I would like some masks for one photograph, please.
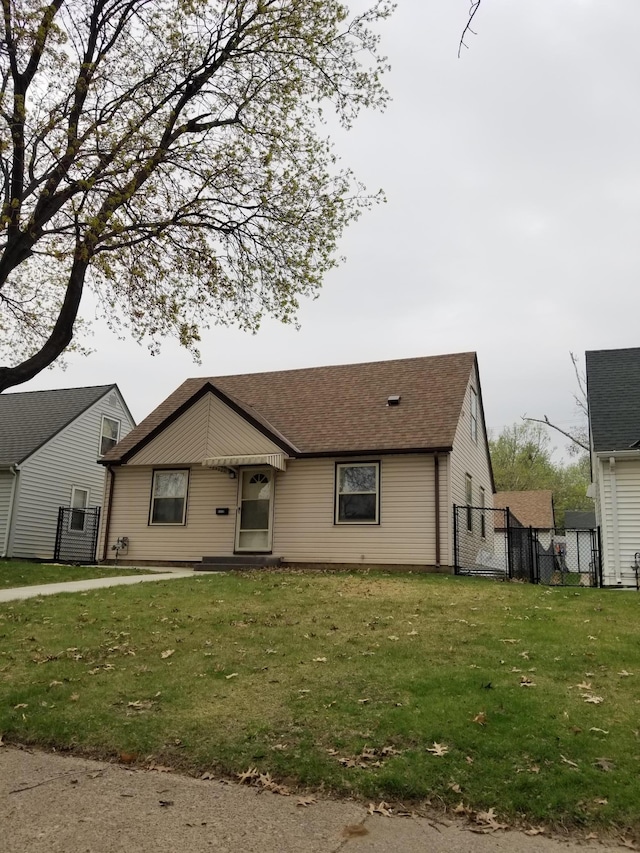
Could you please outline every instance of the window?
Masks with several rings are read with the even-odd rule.
[[[103,415],[102,420],[100,444],[100,456],[102,456],[114,447],[119,441],[120,426],[120,421]]]
[[[471,475],[467,474],[465,476],[465,500],[467,507],[467,530],[472,533],[473,527],[472,504],[472,479]]]
[[[486,503],[485,490],[481,486],[480,491],[480,505],[481,509],[480,520],[480,533],[482,538],[486,538],[486,532],[485,509]]]
[[[69,531],[83,532],[85,528],[85,511],[88,505],[89,497],[89,490],[76,487],[72,487],[71,504],[71,512],[69,520]]]
[[[153,475],[153,482],[150,515],[150,524],[177,524],[181,525],[185,523],[187,490],[188,486],[188,470],[156,470]]]
[[[476,390],[472,388],[470,390],[470,431],[471,437],[474,442],[477,442],[478,432],[478,398]]]
[[[352,523],[368,523],[375,524],[379,523],[379,462],[373,463],[336,464],[336,485],[335,524]]]

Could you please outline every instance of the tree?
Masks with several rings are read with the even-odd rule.
[[[585,495],[590,481],[590,467],[588,454],[584,453],[575,461],[566,465],[554,463],[552,458],[553,450],[549,436],[543,424],[526,421],[505,428],[497,439],[489,441],[495,482],[497,491],[522,491],[542,489],[550,489],[553,493],[556,527],[563,528],[565,512],[569,510],[593,510],[593,501]]]
[[[387,95],[380,78],[386,68],[373,27],[391,13],[390,0],[375,0],[371,9],[355,16],[338,0],[50,0],[2,0],[0,31],[0,164],[3,189],[0,253],[0,391],[30,379],[71,346],[81,346],[76,327],[83,292],[89,287],[97,297],[100,314],[113,329],[125,328],[154,351],[169,333],[196,353],[200,330],[211,322],[255,330],[266,312],[287,323],[294,320],[300,296],[316,295],[325,273],[337,263],[336,246],[344,228],[373,202],[349,170],[339,169],[329,140],[322,134],[323,109],[332,104],[342,125],[348,127],[362,108],[384,106]]]

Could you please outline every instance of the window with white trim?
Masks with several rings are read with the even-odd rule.
[[[186,516],[186,506],[188,486],[188,470],[184,469],[177,470],[156,470],[153,474],[153,478],[149,525],[184,525]]]
[[[465,500],[467,507],[467,529],[470,533],[473,531],[472,498],[472,478],[470,474],[465,474]]]
[[[69,531],[82,532],[85,530],[85,511],[88,505],[89,499],[89,492],[86,488],[72,487],[71,502],[71,513],[69,519]]]
[[[482,487],[480,487],[480,506],[481,510],[480,517],[480,534],[482,538],[486,538],[486,523],[485,514],[486,500],[485,489]]]
[[[104,455],[118,443],[120,436],[121,421],[104,415],[102,418],[100,444],[100,456]]]
[[[471,387],[470,392],[470,431],[471,437],[474,442],[477,442],[478,438],[478,396],[475,389]]]
[[[335,524],[379,524],[379,499],[380,467],[379,462],[367,463],[336,463],[335,502]]]

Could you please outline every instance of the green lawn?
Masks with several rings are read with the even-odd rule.
[[[14,560],[0,560],[0,589],[87,579],[128,575],[149,572],[128,567],[93,567],[38,563]]]
[[[500,815],[549,825],[638,827],[640,752],[640,597],[633,592],[551,588],[439,576],[260,572],[199,577],[0,605],[0,729],[5,739],[82,750],[103,756],[130,756],[196,773],[211,771],[234,774],[254,767],[286,783],[392,801],[424,800],[495,809]]]

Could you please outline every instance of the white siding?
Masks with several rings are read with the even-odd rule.
[[[612,470],[608,459],[596,459],[598,494],[597,506],[602,538],[603,578],[605,584],[635,585],[634,558],[635,553],[640,551],[640,459],[617,459]]]
[[[280,448],[210,392],[198,401],[130,459],[128,465],[167,465],[201,463],[206,457],[260,454],[282,452]]]
[[[102,465],[98,464],[99,449],[103,415],[119,420],[121,424],[120,439],[134,426],[117,391],[111,391],[72,422],[38,450],[21,465],[19,487],[16,500],[10,555],[14,557],[49,559],[53,557],[58,510],[59,506],[69,506],[73,486],[89,490],[89,506],[102,506],[105,473]]]

